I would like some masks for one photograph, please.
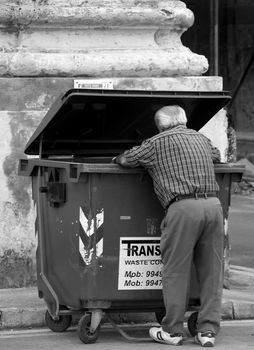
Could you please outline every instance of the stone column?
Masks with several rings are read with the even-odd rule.
[[[45,1],[35,0],[23,0],[17,1],[5,0],[0,10],[0,21],[3,27],[1,38],[3,50],[0,57],[0,74],[11,76],[74,76],[99,77],[103,76],[116,77],[157,77],[180,76],[200,76],[207,70],[208,66],[206,58],[191,52],[188,48],[183,46],[180,39],[182,33],[192,25],[194,20],[193,14],[182,1],[128,0],[89,0],[85,2],[81,0],[49,0]]]
[[[35,279],[34,261],[36,242],[34,235],[35,212],[31,199],[31,191],[29,180],[17,176],[17,166],[19,158],[24,157],[23,150],[27,141],[58,94],[72,87],[74,78],[112,78],[115,89],[175,90],[180,91],[222,91],[222,78],[202,76],[208,70],[208,62],[204,56],[194,53],[181,43],[181,36],[194,22],[194,16],[183,1],[173,0],[2,0],[0,8],[0,79],[1,89],[0,134],[1,138],[0,161],[0,187],[1,191],[0,208],[0,258],[2,263],[0,270],[0,287],[26,286],[33,283]],[[215,141],[224,155],[225,151],[225,118],[216,118],[215,124],[211,123],[208,129],[213,130],[214,126],[222,131]]]

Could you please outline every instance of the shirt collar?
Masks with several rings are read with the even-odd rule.
[[[183,129],[187,129],[186,125],[178,125],[176,126],[175,126],[164,131],[161,133],[166,133],[174,131]]]
[[[169,130],[175,130],[182,129],[186,129],[187,128],[186,125],[180,125],[173,127]]]

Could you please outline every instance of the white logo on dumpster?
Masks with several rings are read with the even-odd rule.
[[[162,271],[161,273],[162,264],[160,252],[160,237],[120,237],[119,264],[118,290],[132,290],[155,289],[162,289]]]
[[[104,211],[103,209],[95,215],[97,216],[93,219],[90,219],[89,220],[82,207],[80,207],[79,219],[81,227],[81,230],[79,238],[79,251],[82,258],[86,265],[90,265],[92,260],[93,253],[95,249],[96,257],[100,257],[103,252],[103,239],[98,233],[104,222]],[[96,239],[96,245],[94,250],[94,234],[97,234]]]

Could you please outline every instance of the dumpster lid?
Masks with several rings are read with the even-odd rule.
[[[42,157],[57,155],[96,156],[111,156],[140,143],[141,141],[158,133],[153,120],[155,112],[163,106],[177,104],[185,109],[188,122],[186,126],[198,130],[203,126],[222,108],[232,99],[226,91],[214,92],[177,92],[153,91],[87,90],[71,89],[57,99],[48,112],[28,142],[25,149],[25,154],[36,155],[41,154]],[[40,140],[42,141],[40,153]]]

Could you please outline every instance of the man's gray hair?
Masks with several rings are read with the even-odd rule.
[[[179,125],[186,125],[187,121],[186,114],[184,110],[184,109],[177,105],[172,105],[170,106],[165,106],[158,110],[155,115],[154,118],[155,123],[157,127],[160,132]]]

